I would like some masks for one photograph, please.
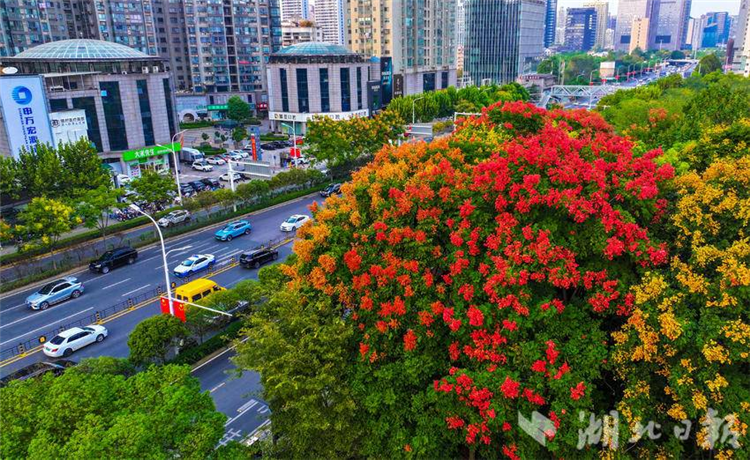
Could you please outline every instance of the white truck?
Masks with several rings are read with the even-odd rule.
[[[198,150],[191,148],[183,147],[180,152],[179,158],[181,163],[192,164],[197,161],[203,161],[205,157],[203,153]]]

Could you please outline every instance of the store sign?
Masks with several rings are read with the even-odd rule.
[[[12,157],[18,158],[22,148],[32,151],[36,150],[37,144],[44,143],[53,144],[53,138],[50,126],[45,94],[41,76],[3,76],[0,80],[0,103],[6,128]]]
[[[393,77],[393,95],[392,93],[393,98],[399,97],[403,97],[405,93],[404,92],[404,75],[400,74],[395,74]]]
[[[315,117],[322,116],[330,118],[334,120],[342,120],[346,119],[368,117],[369,115],[369,110],[365,109],[351,112],[329,113],[299,113],[277,112],[269,112],[269,120],[288,122],[309,122]]]
[[[76,109],[50,113],[49,115],[54,141],[56,146],[65,143],[74,143],[82,138],[87,137],[87,131],[88,127],[84,109]]]
[[[207,106],[207,110],[211,111],[215,111],[228,110],[228,104],[220,104],[216,105],[209,105]]]
[[[173,150],[178,152],[181,148],[179,141],[174,143],[161,146],[155,146],[132,150],[123,152],[122,157],[123,161],[128,162],[166,154],[171,152]]]

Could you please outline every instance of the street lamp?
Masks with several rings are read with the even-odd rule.
[[[297,149],[297,144],[296,139],[297,141],[296,134],[296,124],[294,120],[292,120],[293,125],[291,127],[289,124],[285,123],[281,123],[282,126],[287,127],[287,128],[292,130],[293,134],[293,149]],[[292,166],[294,166],[294,162],[292,162]]]
[[[172,152],[173,159],[175,166],[175,178],[177,186],[180,205],[183,201],[180,183],[179,174],[179,162],[175,150],[173,149],[173,145],[175,142],[175,138],[184,134],[187,131],[185,130],[179,132],[172,136],[170,145],[167,149]],[[160,147],[165,147],[160,144],[155,144]]]
[[[595,72],[599,72],[599,69],[594,69],[590,72],[589,85],[591,86],[593,82],[593,73]]]
[[[423,99],[424,99],[424,95],[423,97],[419,97],[412,100],[412,127],[415,123],[415,105],[416,101]]]
[[[174,309],[172,299],[171,288],[167,260],[167,254],[162,233],[158,224],[151,216],[146,213],[138,206],[130,203],[129,208],[145,216],[155,225],[160,241],[163,260],[165,281],[169,306],[170,315],[174,315]],[[179,249],[185,249],[193,246],[188,246]]]

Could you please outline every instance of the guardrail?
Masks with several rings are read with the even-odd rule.
[[[94,313],[71,322],[48,330],[30,339],[22,341],[11,347],[0,350],[0,367],[22,358],[29,354],[37,351],[48,341],[63,331],[71,328],[103,323],[114,319],[128,312],[157,301],[166,291],[166,287],[162,284],[157,287],[100,310]],[[209,278],[237,266],[239,262],[239,255],[223,258],[207,270],[172,282],[172,287],[174,288],[198,278]],[[283,237],[272,240],[251,249],[258,249],[266,247],[278,247],[291,241],[294,237]]]

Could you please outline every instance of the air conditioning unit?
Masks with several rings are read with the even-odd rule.
[[[150,70],[149,67],[142,67],[142,73],[147,74],[148,74]]]
[[[153,73],[158,73],[160,71],[159,66],[153,66],[152,69]]]

